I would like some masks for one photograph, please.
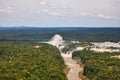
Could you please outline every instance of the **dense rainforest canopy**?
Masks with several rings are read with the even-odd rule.
[[[55,47],[47,44],[41,43],[36,43],[18,42],[0,42],[0,80],[67,80],[66,75],[64,73],[64,69],[65,67],[64,62],[61,56],[60,55],[59,50]]]
[[[66,42],[73,41],[81,41],[81,43],[77,44],[69,44],[61,51],[65,52],[70,51],[74,49],[79,46],[89,46],[93,45],[88,42],[102,42],[106,41],[119,42],[120,40],[120,28],[70,28],[29,28],[25,27],[19,28],[8,28],[0,27],[0,76],[0,80],[67,80],[66,76],[64,73],[64,69],[65,67],[64,62],[61,56],[60,55],[59,50],[55,47],[47,44],[39,43],[35,43],[41,41],[46,41],[50,40],[52,36],[56,34],[60,34]],[[120,75],[120,59],[116,58],[111,58],[111,56],[118,55],[120,55],[120,53],[107,53],[109,52],[99,53],[87,50],[83,50],[81,51],[77,51],[73,53],[72,58],[80,58],[82,62],[84,65],[84,70],[83,74],[89,78],[91,80],[119,80]]]
[[[112,58],[111,56],[120,55],[120,53],[116,53],[112,52],[113,53],[107,52],[102,53],[96,52],[95,52],[87,50],[84,50],[80,51],[75,51],[72,56],[72,58],[80,58],[82,63],[84,66],[84,70],[83,74],[89,78],[91,80],[120,80],[120,59],[116,58]]]
[[[51,37],[55,35],[55,34],[59,34],[65,39],[63,40],[69,41],[73,40],[76,41],[87,42],[85,41],[89,42],[93,42],[96,41],[100,42],[107,41],[117,42],[120,41],[120,28],[78,28],[80,27],[72,28],[73,27],[69,28],[70,27],[66,28],[33,28],[35,27],[31,28],[33,27],[29,28],[25,27],[26,28],[0,28],[0,41],[47,41],[51,39]]]

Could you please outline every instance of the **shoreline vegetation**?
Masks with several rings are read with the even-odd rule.
[[[67,64],[65,70],[64,68],[64,72],[67,76],[70,70],[70,69]]]
[[[80,66],[82,62],[82,64],[84,68],[83,72],[79,72],[80,79],[81,78],[83,78],[83,80],[119,80],[120,74],[119,76],[120,70],[120,65],[117,63],[120,63],[120,59],[116,58],[111,58],[111,56],[120,55],[120,53],[118,52],[94,52],[89,50],[85,50],[85,49],[81,51],[77,51],[73,52],[72,58],[75,59],[81,59],[81,62],[80,64],[79,62]]]
[[[75,58],[71,58],[77,62],[75,63],[81,65],[79,66],[83,68],[83,70],[78,72],[78,75],[81,80],[91,80],[83,74],[84,72],[84,65],[82,63],[80,58],[76,57]]]
[[[38,43],[20,42],[0,42],[0,80],[67,80],[67,78],[64,72],[65,66],[64,62],[60,54],[59,50],[55,47],[48,44],[42,43]]]

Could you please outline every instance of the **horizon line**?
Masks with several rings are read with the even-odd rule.
[[[0,26],[1,29],[1,27],[6,28],[24,28],[22,27],[31,28],[120,28],[120,26],[26,26],[22,25],[20,26]]]

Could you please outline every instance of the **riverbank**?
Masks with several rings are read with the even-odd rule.
[[[61,54],[63,58],[65,63],[70,69],[67,75],[68,80],[82,80],[79,76],[79,72],[82,72],[83,71],[83,67],[81,67],[78,63],[77,65],[77,61],[73,59],[71,59],[73,58],[67,55],[69,54],[64,54],[64,56],[62,52]]]

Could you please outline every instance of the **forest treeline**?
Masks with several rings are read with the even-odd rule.
[[[116,58],[112,58],[111,56],[120,55],[120,53],[115,52],[109,53],[111,52],[104,52],[104,53],[89,51],[91,50],[85,50],[85,49],[81,51],[75,51],[72,56],[72,58],[80,58],[82,63],[84,67],[83,75],[84,75],[90,79],[91,80],[120,80],[120,59]]]
[[[59,51],[56,47],[43,43],[37,43],[19,42],[0,42],[0,80],[67,80],[66,75],[65,76],[64,71],[65,67],[64,62],[61,56],[60,55]]]
[[[56,34],[60,34],[63,38],[64,40],[69,41],[75,40],[83,42],[95,42],[93,41],[97,42],[96,41],[100,42],[107,41],[117,42],[120,41],[120,28],[0,28],[0,41],[31,41],[29,42],[33,41],[31,42],[38,41],[47,41],[51,39],[51,37],[55,35]]]

